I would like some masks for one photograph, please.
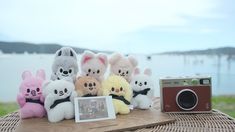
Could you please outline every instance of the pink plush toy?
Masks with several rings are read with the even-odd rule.
[[[38,70],[36,76],[37,77],[33,77],[30,71],[24,71],[22,75],[22,78],[23,80],[21,84],[19,89],[19,93],[17,96],[17,101],[20,107],[20,116],[23,120],[24,118],[39,117],[43,117],[46,113],[45,109],[44,108],[44,99],[42,95],[42,84],[45,79],[45,74],[44,70]]]

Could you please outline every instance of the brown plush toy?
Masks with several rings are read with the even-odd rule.
[[[94,77],[86,76],[81,76],[83,77],[78,77],[76,80],[75,85],[75,89],[79,97],[88,97],[97,96],[98,92],[101,88],[101,86],[100,82],[95,79]]]

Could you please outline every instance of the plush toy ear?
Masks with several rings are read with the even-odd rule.
[[[56,52],[56,56],[61,56],[62,54],[62,50],[60,49]]]
[[[144,74],[150,76],[152,75],[152,73],[151,69],[148,68],[144,70]]]
[[[70,48],[70,56],[72,57],[76,57],[76,51],[72,48]]]
[[[118,53],[114,53],[114,55],[113,53],[109,59],[109,63],[112,65],[113,65],[119,60],[122,58],[122,55]]]
[[[140,74],[140,69],[139,68],[135,68],[134,73],[134,75]]]
[[[50,80],[48,81],[44,81],[42,87],[44,89],[53,81]]]
[[[136,67],[138,64],[137,60],[132,56],[128,56],[128,59],[131,63],[133,67]]]
[[[74,54],[70,49],[70,56],[72,56],[73,58]]]
[[[31,72],[29,71],[24,71],[22,74],[22,78],[24,81],[24,79],[32,76]]]
[[[99,53],[97,56],[100,62],[105,65],[106,68],[108,64],[108,62],[107,64],[108,60],[108,59],[106,55],[102,53]]]
[[[82,77],[80,76],[78,76],[77,79],[78,80]]]
[[[90,51],[85,51],[82,56],[81,61],[82,66],[84,64],[91,59],[94,58],[94,53]]]
[[[42,69],[41,69],[37,71],[36,76],[37,77],[42,78],[44,81],[46,78],[45,71]]]

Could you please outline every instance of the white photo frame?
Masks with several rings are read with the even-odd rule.
[[[97,96],[95,97],[76,97],[74,100],[75,106],[75,122],[86,122],[104,120],[111,119],[115,119],[116,117],[112,100],[112,97],[110,96]]]

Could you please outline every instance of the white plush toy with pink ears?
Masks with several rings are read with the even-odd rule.
[[[80,63],[81,65],[81,72],[82,76],[90,76],[95,78],[99,81],[101,82],[104,78],[104,75],[106,71],[108,66],[108,62],[107,55],[100,53],[96,54],[90,51],[85,51],[82,55]]]
[[[151,78],[151,74],[152,74],[150,69],[146,69],[145,68],[144,73],[141,74],[139,68],[137,68],[134,70],[134,74],[133,76],[130,84],[133,91],[133,97],[131,102],[134,108],[145,109],[149,109],[151,107],[152,103],[152,99],[154,92],[154,83],[152,79]]]

